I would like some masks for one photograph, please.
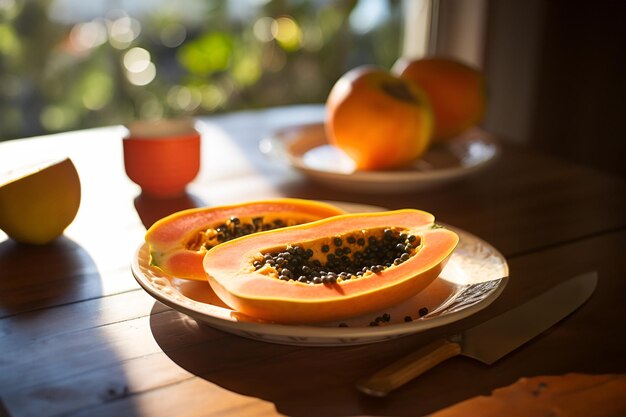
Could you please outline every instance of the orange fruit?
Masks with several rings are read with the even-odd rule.
[[[430,143],[433,125],[432,111],[425,95],[418,87],[380,68],[369,66],[364,66],[353,69],[342,76],[333,87],[326,102],[327,115],[326,128],[329,142],[342,150],[353,159],[358,170],[374,170],[400,167],[406,165],[420,157],[427,149]]]
[[[481,121],[485,113],[487,101],[485,80],[482,72],[459,61],[449,58],[431,57],[417,60],[402,58],[397,61],[392,68],[392,72],[414,83],[424,90],[431,104],[435,120],[435,125],[433,137],[434,141],[440,141],[456,136]]]

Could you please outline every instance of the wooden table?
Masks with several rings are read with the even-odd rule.
[[[318,185],[258,153],[258,141],[277,127],[321,119],[323,112],[319,106],[302,106],[223,115],[202,119],[203,149],[201,174],[189,187],[190,198],[159,203],[139,195],[140,189],[125,176],[122,157],[123,127],[107,127],[0,143],[0,165],[56,155],[70,155],[80,174],[83,192],[80,211],[65,235],[50,245],[39,247],[19,245],[0,234],[0,415],[23,416],[73,415],[82,416],[169,416],[212,415],[226,416],[287,415],[424,415],[512,383],[522,377],[572,373],[605,374],[626,372],[626,340],[623,323],[626,287],[626,182],[586,168],[506,145],[499,159],[489,168],[462,181],[436,189],[397,195],[349,194]],[[165,214],[196,204],[214,205],[283,196],[345,201],[396,208],[413,207],[431,211],[441,221],[476,234],[501,250],[510,265],[510,282],[496,302],[475,315],[454,324],[388,342],[350,347],[298,347],[251,341],[204,326],[154,300],[140,288],[130,272],[131,257],[143,239],[144,225]],[[585,305],[556,326],[490,367],[463,357],[452,359],[383,399],[370,398],[356,391],[354,381],[409,353],[434,338],[474,324],[510,308],[575,275],[590,270],[599,272],[599,283],[594,295]]]

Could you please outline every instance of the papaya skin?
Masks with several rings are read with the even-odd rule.
[[[233,216],[243,220],[261,216],[271,219],[284,219],[288,221],[313,221],[328,217],[346,213],[339,208],[329,204],[311,200],[284,198],[256,201],[238,204],[205,208],[197,208],[180,211],[157,221],[146,231],[145,240],[149,247],[151,266],[158,268],[167,274],[178,278],[203,281],[207,279],[202,263],[206,249],[195,247],[191,244],[201,232],[225,222]]]
[[[408,209],[387,212],[343,215],[306,224],[244,237],[220,245],[208,251],[203,262],[210,284],[217,295],[230,307],[246,315],[264,320],[282,323],[309,323],[336,320],[357,316],[389,307],[413,296],[424,289],[438,277],[458,242],[458,236],[453,232],[444,228],[433,228],[434,218],[431,214],[421,211]],[[394,226],[420,237],[421,241],[419,251],[406,262],[390,267],[379,273],[369,273],[359,278],[330,284],[308,284],[295,281],[284,281],[268,275],[263,269],[257,270],[251,267],[252,262],[264,253],[284,248],[288,245],[310,245],[320,239],[355,231]]]

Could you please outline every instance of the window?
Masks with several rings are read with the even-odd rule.
[[[360,64],[377,64],[389,69],[401,52],[403,17],[401,1],[379,0],[339,1],[283,1],[245,0],[228,1],[182,0],[174,2],[163,0],[122,1],[102,0],[0,0],[0,140],[89,127],[125,123],[134,119],[206,114],[221,111],[299,103],[323,103],[335,80],[349,69]]]

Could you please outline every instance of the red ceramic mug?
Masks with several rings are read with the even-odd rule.
[[[156,121],[137,121],[127,125],[129,133],[123,140],[124,162],[126,173],[131,180],[142,188],[142,192],[150,196],[167,198],[179,196],[185,193],[186,185],[193,180],[199,172],[200,164],[200,133],[195,129],[193,119],[163,119]]]

